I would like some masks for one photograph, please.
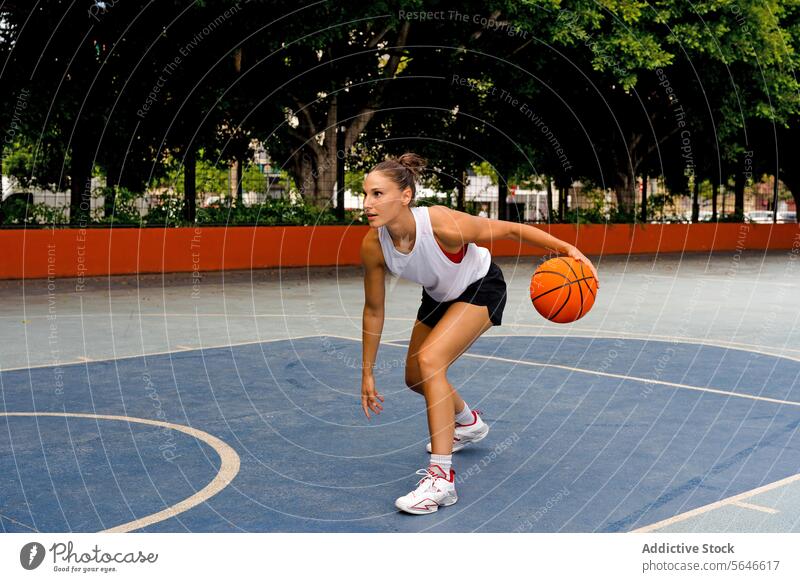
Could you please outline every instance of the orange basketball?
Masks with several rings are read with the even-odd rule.
[[[592,308],[597,292],[597,284],[591,270],[582,263],[568,257],[557,257],[546,261],[537,268],[531,279],[530,292],[533,305],[542,316],[555,323],[568,323],[576,321],[586,314]]]

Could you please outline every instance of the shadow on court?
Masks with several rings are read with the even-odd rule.
[[[800,361],[770,355],[700,344],[608,338],[484,336],[451,368],[449,377],[473,409],[480,408],[492,429],[486,439],[454,455],[459,503],[426,517],[396,512],[393,499],[410,491],[419,477],[414,471],[427,465],[427,426],[423,399],[403,386],[405,349],[399,341],[381,345],[375,384],[385,397],[384,412],[368,422],[360,407],[361,341],[331,335],[79,364],[4,371],[1,375],[4,416],[0,416],[0,518],[4,531],[98,531],[145,518],[137,531],[438,531],[627,532],[787,477],[800,472]],[[230,446],[241,465],[234,479],[214,496],[203,492],[223,464],[214,436]],[[152,516],[193,497],[197,504],[175,515]],[[130,420],[62,416],[66,413],[125,416]],[[6,416],[14,412],[61,413],[54,416]],[[165,425],[195,428],[198,437]],[[164,427],[141,423],[140,419],[162,422]]]

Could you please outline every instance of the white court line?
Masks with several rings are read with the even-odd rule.
[[[4,368],[0,367],[0,373],[4,372],[75,365],[78,364],[84,364],[91,360],[92,363],[111,362],[119,360],[147,357],[161,355],[183,353],[188,350],[183,346],[175,345],[182,349],[151,352],[88,360],[84,359],[79,359],[71,361],[59,361],[55,363],[38,364],[34,365],[9,368]],[[283,341],[287,341],[319,337],[322,337],[318,335],[296,336],[285,338],[280,338],[253,340],[215,345],[190,348],[191,350],[202,351],[214,349]],[[335,336],[324,336],[327,337],[337,337]]]
[[[736,342],[727,342],[723,340],[706,340],[694,338],[683,338],[679,336],[655,335],[648,335],[629,333],[625,336],[609,335],[601,335],[561,334],[555,333],[536,336],[529,336],[517,334],[502,334],[498,333],[483,336],[488,337],[560,337],[594,339],[635,339],[645,341],[651,341],[683,343],[716,347],[782,358],[794,361],[800,362],[800,357],[779,354],[750,348],[766,347],[761,345]],[[777,348],[785,351],[800,352],[800,349],[786,348]],[[613,331],[621,334],[626,332]]]
[[[793,406],[800,406],[800,402],[782,400],[716,389],[642,378],[578,368],[554,364],[546,364],[509,359],[496,356],[485,356],[464,352],[463,356],[476,358],[489,359],[524,365],[559,368],[576,372],[630,380],[650,384],[658,384],[672,387],[749,399]],[[179,349],[90,360],[83,359],[77,361],[52,363],[1,369],[0,372],[14,371],[80,364],[84,364],[90,361],[94,363],[105,362],[127,359],[187,352],[187,349]],[[358,342],[363,340],[356,338],[331,334],[318,334],[312,335],[249,341],[193,348],[197,350],[207,350],[248,345],[322,337],[338,338]],[[728,348],[746,352],[759,353],[793,361],[800,361],[800,359],[789,356],[744,350],[736,348]],[[482,337],[513,337],[534,339],[541,336],[527,336],[512,334],[505,335],[495,334]],[[396,343],[402,340],[385,340],[378,343],[395,347],[406,347],[405,345]],[[614,340],[614,336],[587,336],[590,337],[601,337]],[[553,335],[552,337],[585,337],[583,336],[559,336]],[[703,345],[712,345],[699,342]]]
[[[718,339],[706,340],[683,336],[674,336],[663,334],[646,334],[616,330],[611,333],[620,335],[597,334],[599,330],[570,326],[570,329],[585,332],[595,332],[595,335],[570,334],[566,337],[621,339],[630,338],[644,340],[666,340],[719,347],[743,346],[735,349],[749,349],[743,350],[768,355],[775,356],[774,352],[760,351],[749,348],[773,348],[771,346],[730,341]],[[338,319],[351,320],[360,318],[355,316],[318,314],[314,315],[298,314],[240,314],[206,313],[193,314],[187,313],[139,313],[136,317],[156,317],[160,318],[175,317],[202,317],[248,318],[319,319]],[[553,325],[531,324],[506,322],[502,326],[540,329],[550,333],[544,335],[560,337],[565,335],[553,329]],[[413,322],[416,318],[385,316],[386,321],[396,321]],[[490,333],[485,336],[512,337],[537,337],[515,334],[500,334]],[[59,318],[82,317],[80,314],[59,314]],[[774,348],[787,352],[800,352],[799,348]],[[45,319],[47,315],[32,315],[26,319]],[[90,314],[83,317],[108,317],[106,314],[95,315]],[[299,339],[305,337],[319,337],[318,336],[298,336],[291,339]],[[14,318],[18,316],[0,316],[0,319],[7,318]],[[800,357],[795,360],[800,362]],[[789,356],[782,356],[794,359]]]
[[[679,522],[694,516],[720,507],[741,499],[800,480],[800,473],[782,480],[772,483],[742,494],[701,507],[633,531],[634,532],[643,532],[652,531],[673,523]],[[211,346],[203,346],[203,350],[254,344],[296,340],[319,337],[323,337],[320,333],[315,335],[297,336],[264,340],[256,340]],[[739,397],[749,397],[745,395],[711,389],[649,380],[632,377],[612,375],[617,377],[626,378],[636,381],[643,381],[647,383],[656,383],[669,385],[675,387],[726,394]],[[154,352],[123,356],[94,361],[98,362],[161,355],[181,352],[186,350],[165,350],[167,351]],[[178,425],[174,425],[141,419],[131,419],[132,422],[142,422],[146,424],[167,425],[171,428],[184,432],[196,430]],[[56,364],[46,364],[24,367],[6,369],[1,371],[24,370],[34,368],[52,367],[56,365],[66,365],[77,364],[85,362],[60,362]],[[572,337],[618,339],[628,339],[623,337],[605,335],[583,336],[571,335],[567,336],[551,334],[547,337]],[[514,337],[534,339],[541,336],[529,336],[514,334],[503,335],[499,334],[490,334],[483,337]],[[525,364],[532,364],[528,362],[521,362],[498,357],[480,356],[464,352],[464,356],[489,358]],[[363,341],[359,338],[330,334],[324,334],[324,337],[339,338],[356,342]],[[792,405],[800,405],[800,403],[748,396],[753,399],[784,403]],[[765,352],[758,352],[763,354],[794,361],[800,361],[799,359],[784,355],[772,354]],[[402,340],[380,341],[380,343],[394,347],[408,347],[404,345],[395,343]],[[715,345],[710,342],[688,341],[692,338],[676,338],[686,343],[697,343],[703,345]],[[36,413],[0,413],[0,415],[16,415],[20,416],[38,414]],[[637,338],[632,334],[626,334],[637,339],[651,339],[656,336],[644,336]],[[611,375],[593,371],[574,369],[588,373]],[[231,449],[237,460],[237,473],[238,471],[238,455]],[[94,418],[96,415],[74,415]],[[115,419],[126,419],[129,417],[109,417]],[[50,415],[63,416],[63,413],[53,413]],[[167,515],[156,521],[165,519],[172,516]],[[398,319],[409,320],[408,318],[385,318],[389,319]],[[157,516],[164,512],[160,512],[149,517]],[[530,325],[526,327],[546,327]],[[218,441],[226,447],[229,446],[223,442]],[[728,347],[723,344],[716,347]],[[202,431],[196,431],[200,433],[207,434]],[[743,351],[751,351],[755,350],[739,350]],[[542,366],[547,366],[543,364],[536,364]],[[211,438],[217,438],[207,435]],[[120,527],[130,524],[124,524]],[[145,527],[141,525],[137,527]]]
[[[701,387],[664,381],[597,371],[556,364],[550,364],[505,358],[498,356],[488,356],[476,354],[465,353],[461,357],[466,357],[495,360],[514,364],[561,369],[581,373],[646,383],[662,385],[677,388],[711,393],[741,398],[800,407],[800,402],[783,400],[705,387]],[[389,341],[383,343],[397,347],[405,347],[407,346]]]
[[[790,287],[798,288],[797,283],[783,283],[773,282],[768,279],[764,280],[752,279],[737,279],[735,283],[758,285],[763,284],[771,287],[775,286]],[[718,283],[725,282],[723,277],[714,278],[716,277],[691,276],[692,281],[702,281],[712,283]],[[664,279],[673,280],[677,277],[668,275],[646,274],[637,276],[645,278]]]
[[[773,508],[768,507],[749,503],[739,500],[740,501],[735,501],[730,505],[733,505],[744,508],[758,511],[771,514],[776,514],[780,512]]]
[[[708,512],[749,498],[755,495],[781,487],[800,480],[800,474],[796,474],[791,476],[731,497],[723,499],[701,507],[691,510],[652,524],[631,531],[630,533],[645,533],[654,531],[675,523],[681,522],[691,518]]]
[[[741,501],[750,497],[791,483],[800,480],[800,473],[789,477],[743,493],[701,507],[635,530],[631,532],[651,532],[667,526],[716,509],[724,506],[733,504],[769,513],[778,513],[778,510],[753,504],[745,504]],[[680,388],[710,392],[757,400],[800,406],[800,402],[784,401],[762,397],[740,394],[719,390],[638,378],[592,371],[551,364],[535,364],[544,367],[554,367],[577,371],[659,384]],[[500,360],[514,363],[533,364],[525,362],[494,356],[482,356],[474,354],[465,353],[461,356]],[[391,342],[380,342],[399,347],[407,347]],[[791,360],[795,359],[790,357],[774,355],[774,357],[781,357]],[[509,334],[508,337],[526,337]]]
[[[128,532],[148,526],[175,516],[204,502],[224,489],[235,477],[238,473],[240,468],[240,458],[234,449],[217,437],[195,428],[161,421],[116,415],[105,415],[82,413],[26,412],[18,412],[4,413],[0,412],[0,416],[13,417],[63,417],[121,421],[156,426],[178,431],[193,437],[211,446],[219,456],[221,462],[219,470],[212,481],[193,495],[159,512],[104,530],[100,533],[107,533]]]

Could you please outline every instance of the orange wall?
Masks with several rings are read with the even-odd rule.
[[[153,228],[0,230],[0,279],[94,276],[113,274],[184,272],[277,267],[348,265],[360,265],[359,246],[369,226],[337,226]],[[800,227],[796,224],[725,224],[572,225],[541,225],[537,227],[576,246],[589,257],[614,254],[750,249],[800,249]],[[507,240],[487,245],[495,256],[536,255],[546,254],[541,249]]]

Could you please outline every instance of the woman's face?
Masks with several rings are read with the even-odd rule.
[[[411,188],[402,189],[387,176],[378,170],[368,173],[363,183],[364,199],[363,207],[371,228],[376,228],[394,220],[407,207],[411,200]]]

